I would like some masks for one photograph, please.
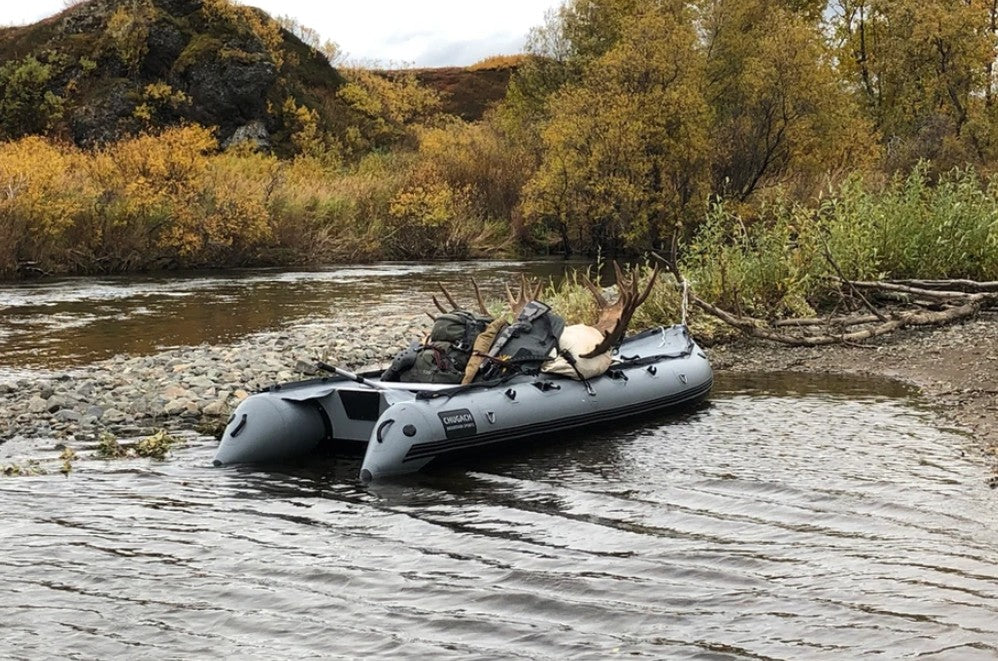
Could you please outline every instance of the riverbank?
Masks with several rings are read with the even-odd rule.
[[[208,429],[224,420],[235,406],[250,393],[274,383],[301,378],[295,363],[321,357],[328,362],[354,369],[383,364],[429,327],[425,316],[380,309],[340,314],[335,320],[298,324],[278,331],[259,333],[232,344],[183,347],[145,356],[117,356],[74,371],[25,377],[0,386],[0,460],[56,444],[87,448],[103,430],[125,437],[146,434],[157,428],[176,430]],[[981,452],[998,476],[998,314],[988,313],[971,322],[938,328],[905,330],[863,346],[794,348],[743,339],[708,349],[715,370],[740,372],[789,371],[822,374],[875,376],[903,381],[914,386],[946,422],[969,432],[968,447]]]

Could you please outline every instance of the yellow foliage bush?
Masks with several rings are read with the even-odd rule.
[[[133,72],[138,70],[148,50],[149,25],[153,11],[151,4],[146,0],[141,0],[129,6],[118,7],[110,17],[105,32],[105,38],[109,47],[115,52],[124,64]]]
[[[426,185],[418,185],[399,191],[389,204],[386,232],[382,239],[382,244],[389,257],[403,259],[426,257],[459,256],[467,252],[467,248],[459,235],[452,232],[468,209],[467,189],[455,189],[445,183],[434,182]]]
[[[395,152],[371,153],[347,169],[326,153],[298,156],[289,160],[245,150],[220,151],[211,130],[188,124],[156,134],[144,134],[88,152],[38,136],[0,144],[0,277],[11,277],[24,262],[36,262],[44,271],[80,273],[160,268],[218,267],[257,264],[279,265],[398,258],[457,257],[490,253],[506,245],[507,225],[483,220],[473,208],[470,186],[448,183],[441,173],[426,166],[426,155]]]
[[[495,55],[487,57],[471,65],[467,68],[469,71],[490,70],[497,70],[515,68],[521,66],[528,60],[530,56],[522,54],[515,54],[513,55]]]
[[[412,72],[398,72],[382,73],[360,69],[341,69],[348,82],[339,89],[338,96],[351,110],[354,116],[346,134],[349,148],[355,153],[363,153],[373,148],[380,148],[404,143],[413,138],[413,127],[431,120],[439,113],[441,105],[438,93],[419,84]]]
[[[29,137],[14,142],[0,143],[0,274],[13,271],[19,261],[42,261],[44,256],[61,253],[67,248],[64,238],[75,217],[85,208],[93,193],[93,189],[79,171],[81,155],[75,148],[55,145],[42,138]]]
[[[471,124],[457,120],[438,126],[424,128],[419,133],[419,154],[423,163],[429,165],[448,185],[467,190],[472,204],[482,214],[491,219],[509,219],[518,205],[523,187],[536,167],[532,154],[525,145],[519,144],[504,133],[491,119]]]

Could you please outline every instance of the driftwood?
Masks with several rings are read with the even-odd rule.
[[[903,328],[930,325],[939,325],[973,317],[979,312],[985,299],[979,294],[969,295],[966,303],[937,311],[912,311],[891,313],[891,317],[886,321],[865,329],[834,334],[793,335],[770,329],[765,321],[753,318],[736,316],[691,294],[691,301],[707,313],[740,330],[750,336],[793,346],[822,346],[844,343],[854,343],[890,333]]]
[[[957,291],[973,293],[998,292],[998,282],[983,282],[965,279],[940,280],[942,279],[926,280],[903,279],[887,281],[894,284],[905,285],[922,289],[941,289],[951,291]]]
[[[998,303],[998,283],[955,280],[952,288],[948,288],[944,280],[918,281],[854,281],[846,279],[830,255],[825,254],[840,277],[833,278],[845,295],[850,294],[860,301],[869,314],[854,313],[845,315],[792,319],[764,320],[730,312],[702,299],[690,290],[688,299],[698,308],[749,336],[792,346],[809,347],[856,343],[909,327],[942,325],[975,317],[984,307]],[[682,286],[686,282],[676,263],[675,257],[669,260],[654,252],[655,257],[664,263]],[[886,300],[892,301],[892,308],[874,306],[874,301]],[[897,308],[897,302],[905,303],[908,308]],[[930,284],[931,288],[920,285]]]
[[[778,319],[769,324],[774,327],[798,327],[819,326],[846,327],[871,323],[881,320],[881,316],[870,314],[868,315],[850,315],[823,317]]]

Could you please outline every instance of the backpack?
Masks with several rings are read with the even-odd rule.
[[[407,349],[397,354],[391,365],[382,375],[381,379],[387,381],[460,384],[476,338],[492,320],[460,309],[435,317],[429,337],[425,343],[412,345]]]
[[[538,301],[531,301],[523,309],[515,321],[498,334],[488,353],[493,359],[486,361],[475,380],[490,380],[500,378],[511,373],[537,374],[543,364],[551,359],[558,346],[558,340],[565,326],[564,319],[553,312],[549,306]]]

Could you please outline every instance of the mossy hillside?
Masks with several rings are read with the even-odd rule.
[[[261,120],[270,133],[290,137],[285,114],[279,112],[291,99],[296,106],[314,109],[319,127],[324,131],[342,130],[347,109],[336,95],[344,80],[323,55],[280,27],[261,11],[216,0],[130,0],[126,2],[91,0],[31,26],[4,29],[0,34],[0,64],[16,67],[35,62],[45,67],[45,76],[36,82],[62,102],[62,111],[51,115],[45,132],[63,135],[82,145],[108,142],[151,128],[187,121],[217,127],[217,137],[224,141],[241,125]],[[150,86],[167,86],[189,101],[163,113],[144,113],[145,93]],[[37,127],[4,121],[0,135],[7,139],[38,132]],[[290,145],[276,144],[277,151],[290,150]]]

